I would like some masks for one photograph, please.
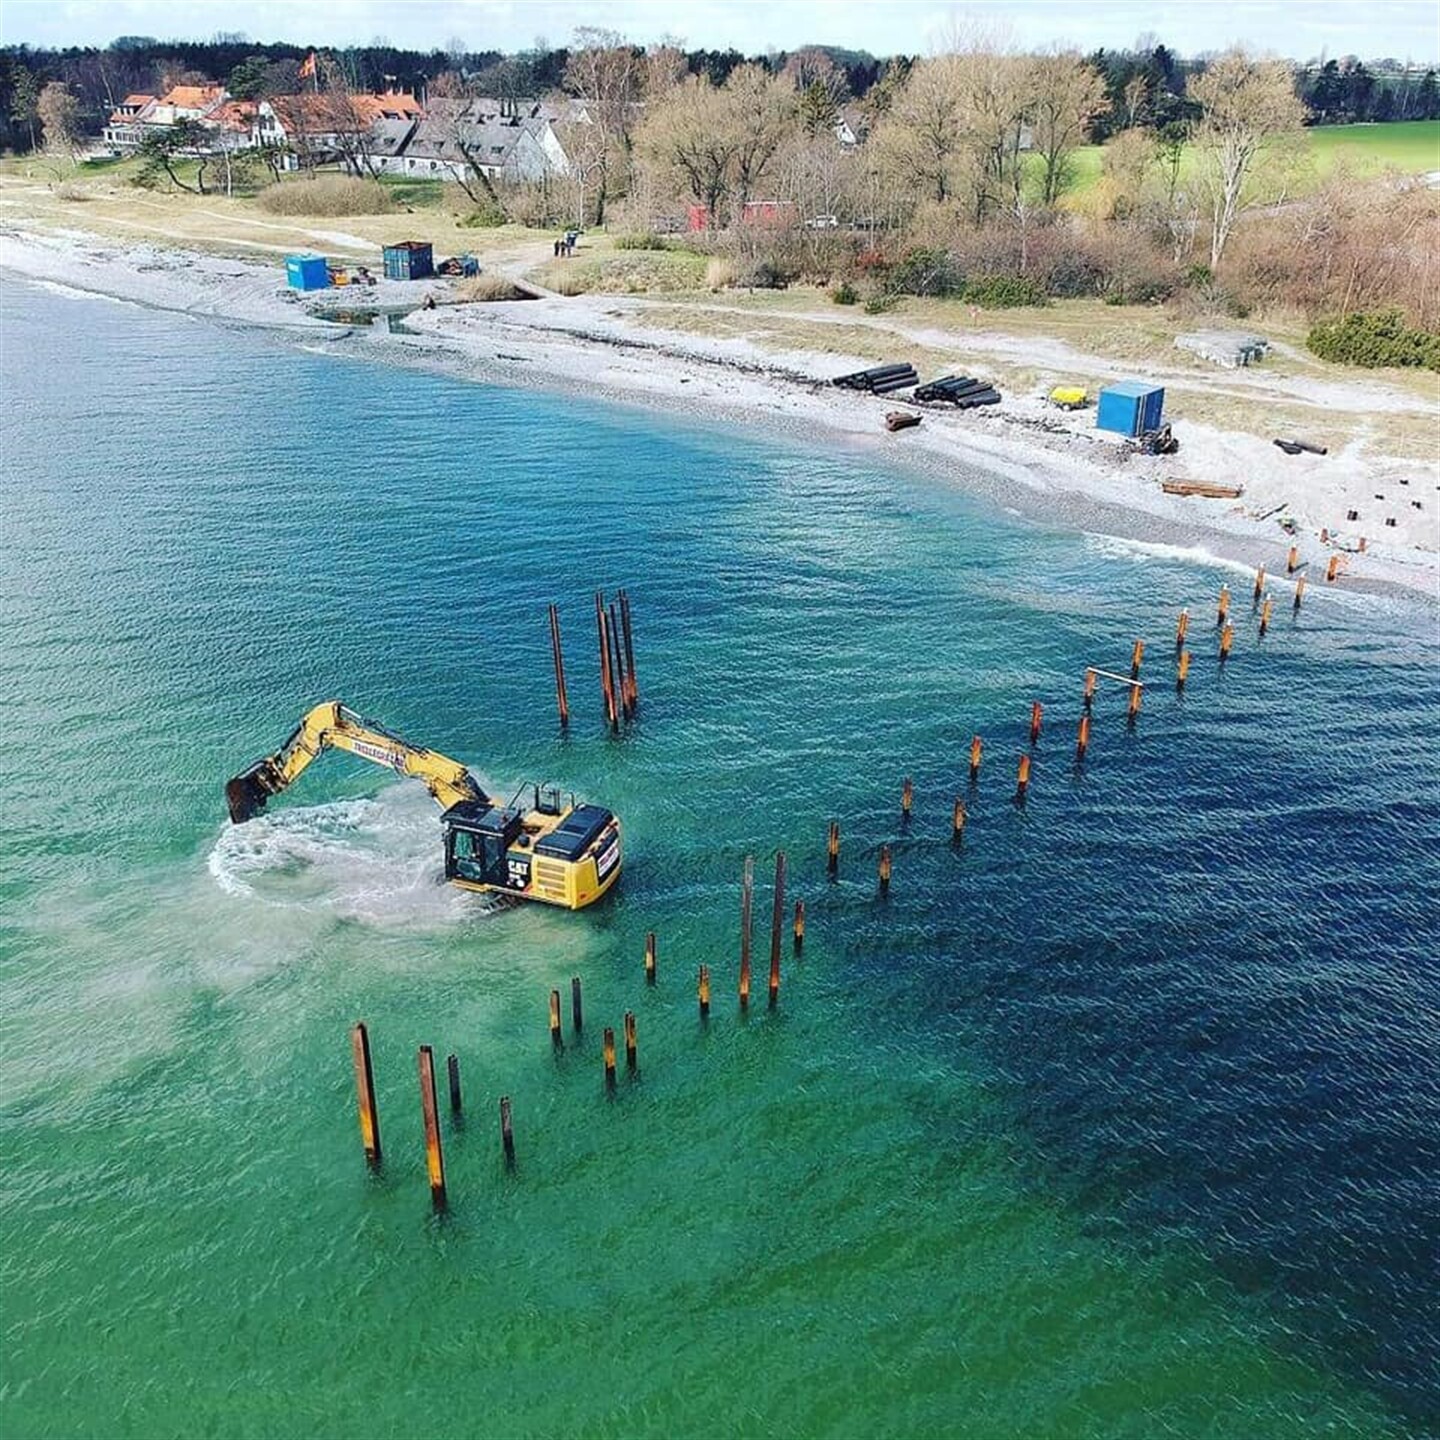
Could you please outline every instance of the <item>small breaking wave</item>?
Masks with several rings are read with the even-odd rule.
[[[1227,570],[1239,574],[1253,574],[1253,567],[1247,563],[1220,556],[1200,545],[1185,546],[1159,542],[1152,542],[1095,532],[1082,532],[1086,548],[1111,558],[1138,560],[1145,559],[1160,559]]]
[[[443,926],[503,907],[504,901],[465,892],[445,883],[441,861],[441,837],[433,804],[425,791],[396,785],[375,797],[280,809],[240,825],[226,825],[208,856],[208,871],[225,894],[281,908],[333,915],[380,926]]]
[[[92,301],[139,308],[135,302],[102,292],[69,286],[61,282],[33,277],[27,277],[30,284],[53,295],[69,300]]]

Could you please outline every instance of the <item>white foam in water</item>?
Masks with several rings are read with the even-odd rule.
[[[1199,545],[1185,546],[1127,538],[1094,532],[1082,532],[1087,547],[1111,558],[1132,559],[1161,559],[1208,566],[1231,571],[1240,574],[1252,574],[1254,567],[1246,563],[1219,556]]]
[[[444,882],[440,829],[433,801],[421,787],[392,786],[372,799],[343,800],[319,805],[278,808],[241,825],[226,825],[210,853],[207,869],[228,895],[277,907],[332,915],[383,926],[445,925],[498,907],[504,903],[461,890]]]
[[[32,278],[29,282],[36,287],[54,295],[67,299],[106,303],[123,306],[132,306],[133,303],[122,298],[98,292],[68,286],[62,283],[45,279]]]

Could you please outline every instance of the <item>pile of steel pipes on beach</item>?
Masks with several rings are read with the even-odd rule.
[[[951,375],[920,385],[915,391],[913,398],[918,402],[949,402],[962,410],[1000,403],[1000,393],[991,384],[969,377]]]
[[[869,392],[875,394],[885,394],[915,385],[919,378],[913,364],[906,363],[881,366],[837,377],[831,382],[836,386]]]

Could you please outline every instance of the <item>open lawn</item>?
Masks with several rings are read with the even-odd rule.
[[[1407,122],[1313,127],[1302,132],[1314,167],[1308,181],[1315,186],[1338,164],[1346,164],[1357,175],[1377,175],[1389,168],[1408,173],[1440,172],[1440,121]],[[1072,179],[1069,192],[1072,197],[1081,198],[1102,176],[1104,147],[1086,145],[1071,154]],[[1181,162],[1182,177],[1192,171],[1195,158],[1193,147],[1187,147]],[[1289,187],[1292,195],[1307,188],[1304,184]]]
[[[1329,169],[1343,156],[1348,155],[1364,169],[1374,171],[1388,167],[1411,173],[1440,172],[1440,120],[1316,127],[1306,132],[1318,166],[1323,170]]]

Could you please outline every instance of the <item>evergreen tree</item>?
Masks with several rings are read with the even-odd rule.
[[[1344,110],[1349,119],[1354,122],[1361,122],[1369,118],[1370,106],[1375,84],[1374,78],[1361,61],[1346,69],[1344,76]]]
[[[1430,120],[1440,118],[1440,87],[1437,83],[1436,72],[1432,69],[1426,71],[1416,93],[1414,112],[1415,118]]]
[[[1306,99],[1317,123],[1329,123],[1335,118],[1343,103],[1344,87],[1337,62],[1332,59],[1325,63],[1315,77]]]

